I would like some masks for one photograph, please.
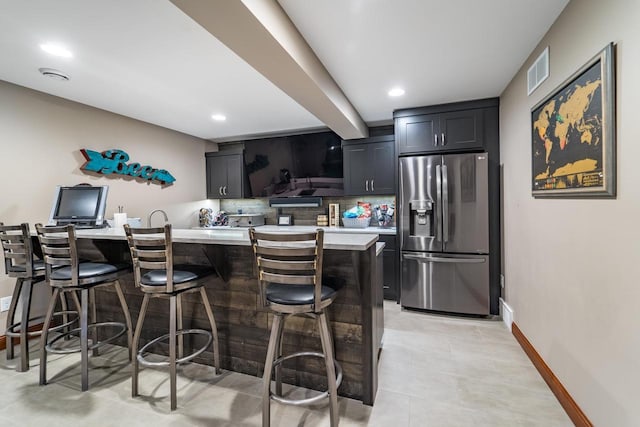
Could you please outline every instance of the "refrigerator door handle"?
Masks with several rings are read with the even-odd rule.
[[[453,258],[432,256],[426,255],[408,254],[404,254],[401,256],[405,259],[409,259],[424,262],[431,262],[454,263],[469,263],[467,264],[483,263],[486,261],[485,258]]]
[[[448,173],[447,166],[443,164],[442,169],[442,198],[443,236],[443,241],[446,243],[449,239],[449,226],[448,203]]]
[[[436,202],[436,241],[442,241],[442,229],[441,225],[442,211],[442,188],[441,169],[441,165],[436,165],[436,195],[437,193]]]

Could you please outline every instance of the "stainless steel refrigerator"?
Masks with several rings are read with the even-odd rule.
[[[489,253],[489,205],[488,182],[488,153],[471,153],[404,157],[400,158],[399,169],[400,185],[399,204],[399,217],[401,260],[401,305],[405,307],[477,315],[490,315],[489,257],[498,255]]]

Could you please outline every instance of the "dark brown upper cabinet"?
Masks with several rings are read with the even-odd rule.
[[[207,191],[207,198],[213,199],[236,198],[241,198],[245,196],[244,161],[242,151],[234,150],[206,153]]]
[[[388,195],[395,194],[396,159],[395,154],[395,144],[393,134],[356,140],[343,141],[344,192],[346,196],[361,195]]]
[[[438,106],[404,110],[394,112],[397,149],[399,155],[454,151],[476,151],[485,148],[486,140],[485,134],[486,108],[473,108],[474,102],[442,105],[443,111],[438,111]],[[489,102],[478,102],[476,106],[495,108]]]

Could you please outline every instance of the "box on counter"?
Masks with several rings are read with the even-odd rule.
[[[260,214],[228,214],[228,225],[232,227],[248,227],[264,225],[265,224],[264,215]]]

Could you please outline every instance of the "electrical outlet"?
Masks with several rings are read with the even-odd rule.
[[[12,296],[8,296],[6,297],[0,298],[0,312],[4,312],[9,310],[12,298]]]

